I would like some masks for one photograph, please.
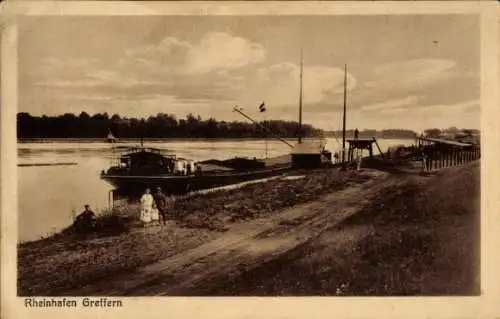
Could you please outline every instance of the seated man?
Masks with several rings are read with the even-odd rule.
[[[90,231],[91,230],[95,228],[97,221],[96,217],[94,212],[93,212],[89,209],[89,205],[85,205],[84,207],[84,211],[75,218],[74,224],[73,224],[77,231],[84,232]]]

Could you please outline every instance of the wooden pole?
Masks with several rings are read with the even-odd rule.
[[[437,170],[438,168],[438,155],[436,151],[434,149],[433,154],[433,170]]]
[[[430,171],[432,171],[433,165],[433,156],[434,151],[431,149],[429,153],[429,164],[428,166]]]
[[[262,128],[266,131],[268,132],[277,139],[281,141],[289,146],[293,148],[294,146],[287,141],[282,138],[276,134],[266,127],[257,122],[244,113],[239,109],[235,106],[232,110],[238,113],[249,120],[253,123]]]
[[[422,153],[422,157],[423,169],[426,173],[428,169],[427,162],[428,158],[428,154],[424,151]]]
[[[421,164],[422,162],[421,171],[425,173],[427,170],[426,162],[427,158],[424,152],[422,152],[421,157],[422,155]]]
[[[265,135],[265,159],[269,158],[268,157],[268,137],[266,133]],[[264,127],[266,127],[267,121],[266,113],[264,110],[263,114],[264,113],[263,115],[264,119]]]
[[[342,140],[342,167],[345,168],[345,152],[346,132],[346,114],[347,94],[347,65],[345,65],[344,80],[344,88],[343,109],[343,119]]]
[[[299,99],[299,124],[298,141],[299,145],[302,141],[302,114],[303,86],[303,82],[302,84],[303,78],[303,52],[301,47],[301,52],[300,71],[300,80]]]

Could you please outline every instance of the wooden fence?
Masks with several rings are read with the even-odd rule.
[[[465,164],[479,159],[481,154],[479,148],[475,148],[473,149],[457,149],[447,150],[447,151],[431,149],[422,156],[422,171],[431,171],[438,170],[443,168],[455,166]]]

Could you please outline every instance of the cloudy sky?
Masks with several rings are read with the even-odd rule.
[[[220,120],[244,120],[231,110],[233,105],[241,105],[248,114],[261,118],[256,107],[264,100],[268,106],[267,118],[296,120],[298,107],[300,50],[302,46],[304,59],[304,122],[329,130],[340,129],[343,94],[343,64],[348,66],[348,127],[369,128],[407,128],[420,131],[430,127],[457,127],[480,128],[479,20],[476,16],[462,15],[380,15],[375,16],[223,16],[53,17],[28,17],[21,21],[19,33],[19,110],[37,115],[87,112],[91,114],[99,112],[117,113],[124,116],[145,117],[163,112],[183,117],[190,112],[206,118],[212,116]]]

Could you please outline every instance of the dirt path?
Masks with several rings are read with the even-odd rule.
[[[210,290],[224,282],[231,280],[252,269],[281,256],[321,235],[325,230],[334,226],[356,212],[372,197],[380,190],[402,181],[390,177],[385,173],[369,171],[371,178],[368,182],[351,185],[345,189],[330,194],[316,201],[287,209],[269,218],[258,219],[233,226],[223,237],[185,252],[138,269],[130,274],[119,276],[67,292],[66,295],[132,295],[136,296],[153,295],[196,295]]]

